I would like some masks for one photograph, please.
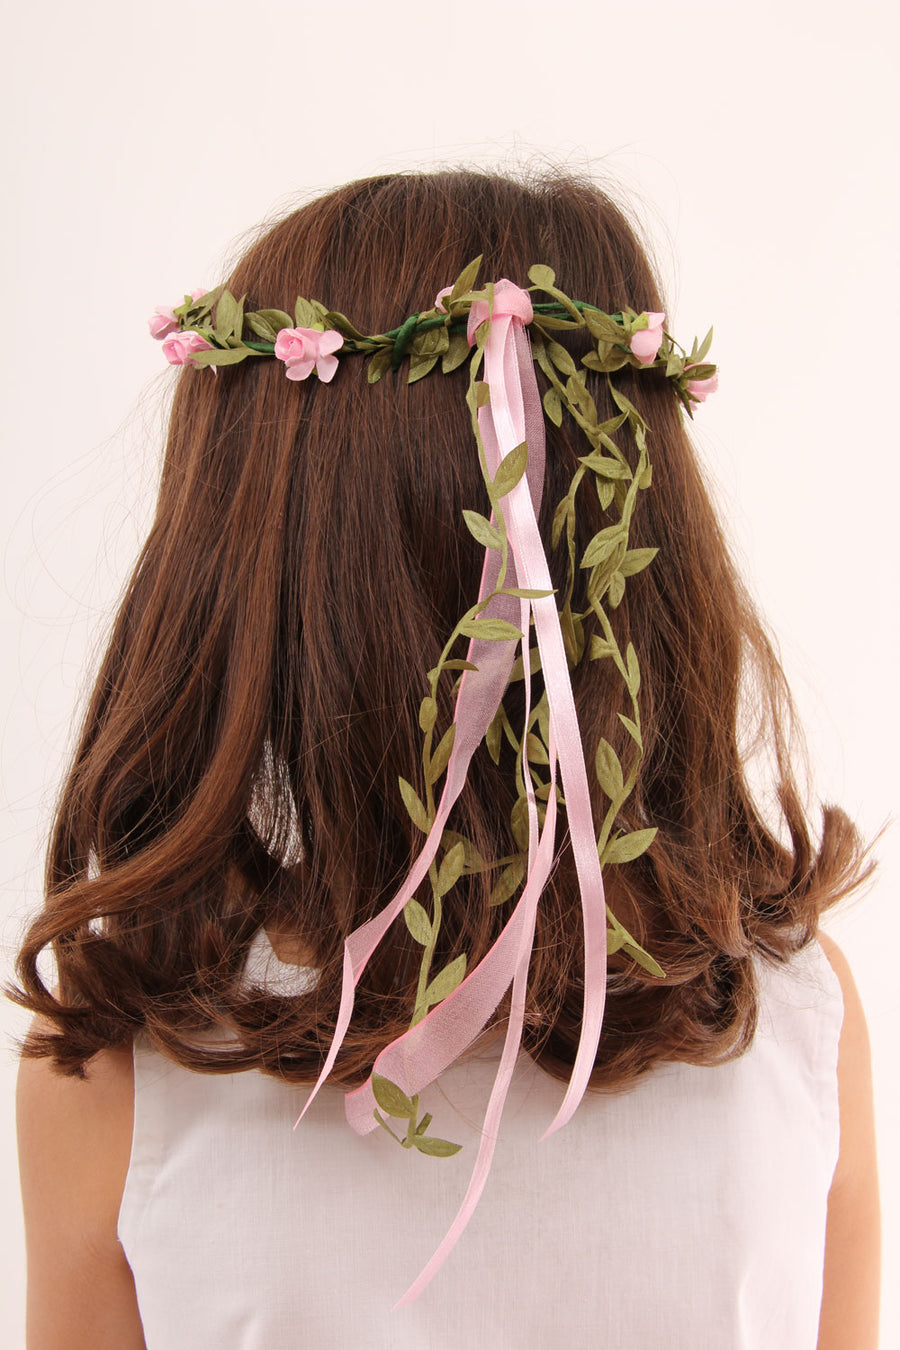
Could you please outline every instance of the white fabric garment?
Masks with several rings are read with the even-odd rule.
[[[762,1003],[755,1040],[745,1056],[719,1067],[662,1064],[625,1095],[587,1094],[570,1124],[540,1144],[565,1088],[522,1055],[509,1096],[491,1175],[477,1211],[450,1258],[415,1304],[391,1311],[444,1235],[465,1193],[500,1047],[450,1069],[422,1098],[435,1117],[429,1131],[465,1145],[454,1158],[433,1158],[399,1148],[381,1130],[359,1139],[345,1122],[341,1089],[326,1086],[296,1131],[291,1129],[309,1092],[255,1071],[230,1075],[197,1074],[170,1063],[138,1036],[135,1043],[135,1122],[132,1155],[119,1218],[119,1236],[132,1270],[149,1350],[608,1350],[815,1350],[821,1298],[827,1198],[838,1153],[837,1050],[843,1011],[840,986],[818,942],[780,968],[758,961]],[[313,983],[315,973],[279,962],[261,931],[250,953],[245,979]]]

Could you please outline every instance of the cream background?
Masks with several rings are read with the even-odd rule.
[[[897,611],[897,441],[888,389],[896,380],[896,8],[886,0],[734,3],[498,3],[408,7],[345,0],[339,7],[281,0],[133,4],[34,0],[5,8],[3,283],[3,646],[2,974],[6,979],[25,917],[38,902],[44,833],[76,718],[110,613],[149,520],[168,374],[145,330],[149,313],[197,284],[214,285],[246,230],[272,211],[352,177],[449,161],[505,167],[542,156],[613,179],[640,212],[662,268],[673,330],[686,341],[714,321],[722,390],[697,416],[697,437],[751,583],[776,632],[807,730],[819,795],[842,802],[871,836],[895,811]],[[852,963],[869,1017],[875,1062],[885,1213],[885,1270],[898,1267],[896,981],[898,842],[894,827],[881,844],[881,874],[870,894],[828,921]],[[23,1257],[14,1149],[12,1036],[24,1028],[16,1008],[2,1004],[0,1183],[3,1205],[0,1340],[22,1345]],[[900,1343],[900,1305],[886,1279],[883,1345]]]

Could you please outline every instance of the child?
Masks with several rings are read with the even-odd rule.
[[[871,871],[853,824],[830,805],[814,842],[786,749],[791,702],[776,658],[732,563],[684,426],[717,382],[706,344],[677,345],[647,261],[620,210],[591,183],[559,174],[524,182],[486,172],[387,175],[350,184],[296,211],[260,236],[222,288],[157,311],[150,326],[179,375],[155,519],[115,625],[54,821],[46,902],[22,945],[15,999],[38,1014],[24,1046],[19,1095],[31,1348],[385,1346],[864,1349],[877,1343],[878,1218],[866,1027],[844,958],[817,938],[819,916]],[[758,729],[773,750],[775,819],[767,819],[748,785],[745,749]],[[59,988],[44,988],[35,961],[52,943]],[[391,1310],[463,1202],[446,1238],[398,1308]],[[761,727],[743,723],[752,682]]]

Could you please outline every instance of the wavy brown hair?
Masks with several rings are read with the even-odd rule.
[[[178,378],[155,518],[118,613],[56,811],[48,855],[45,904],[27,930],[8,997],[55,1022],[54,1031],[30,1031],[21,1053],[52,1056],[61,1072],[81,1074],[89,1057],[145,1028],[159,1049],[193,1070],[258,1069],[304,1084],[316,1079],[336,1023],[344,938],[395,894],[421,843],[398,794],[398,773],[422,790],[417,705],[448,633],[477,595],[483,552],[462,526],[462,509],[484,510],[484,492],[465,401],[466,369],[407,384],[404,368],[369,387],[365,362],[348,357],[332,385],[288,382],[278,361],[251,361],[215,374],[186,368]],[[620,1090],[660,1060],[719,1063],[751,1042],[757,1008],[753,953],[780,963],[815,937],[820,914],[871,871],[856,828],[840,809],[826,805],[816,842],[792,768],[791,699],[773,647],[736,572],[674,396],[664,378],[624,371],[616,382],[649,421],[654,478],[632,523],[632,547],[660,547],[652,567],[631,582],[613,619],[620,644],[632,639],[640,655],[645,754],[620,826],[660,828],[647,855],[607,872],[610,905],[667,972],[661,982],[619,954],[610,959],[607,1011],[592,1085]],[[228,280],[250,309],[291,306],[297,293],[324,300],[367,332],[385,331],[423,307],[478,254],[485,255],[481,276],[525,282],[529,264],[549,263],[567,292],[609,311],[665,309],[647,259],[622,211],[593,182],[553,171],[536,177],[453,170],[377,176],[349,184],[288,214],[252,243]],[[550,1074],[567,1078],[580,1032],[583,977],[579,893],[566,840],[538,913],[524,1040],[530,1053]],[[379,1050],[409,1026],[421,951],[399,920],[365,969],[334,1080],[361,1083]],[[508,818],[516,797],[509,746],[496,767],[482,747],[449,822],[489,859],[516,852]],[[435,968],[465,950],[471,968],[488,952],[510,910],[486,904],[496,874],[467,875],[445,899]],[[287,998],[241,983],[248,946],[260,927],[295,938],[322,972],[314,990]],[[572,684],[588,755],[601,735],[627,757],[620,690],[606,663],[581,661]],[[565,542],[549,550],[552,514],[584,449],[568,426],[549,427],[541,525],[555,586],[565,580]],[[747,756],[754,742],[769,748],[768,819],[748,785]],[[576,541],[580,551],[605,521],[598,499],[581,492]],[[43,985],[36,962],[50,944],[59,974],[55,996]],[[586,374],[601,417],[614,415],[604,377]],[[237,1039],[216,1050],[196,1034],[218,1029]],[[513,722],[523,711],[521,683],[506,695]],[[580,571],[572,608],[588,609]],[[453,715],[446,689],[442,724]]]

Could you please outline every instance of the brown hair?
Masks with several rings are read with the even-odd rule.
[[[466,369],[407,384],[404,368],[369,387],[364,361],[349,357],[332,385],[289,382],[279,361],[251,361],[217,373],[186,369],[178,379],[155,519],[121,605],[56,813],[48,854],[46,903],[25,936],[9,997],[55,1022],[56,1033],[30,1032],[22,1053],[52,1056],[62,1072],[81,1073],[88,1057],[145,1027],[159,1049],[195,1070],[261,1069],[301,1083],[315,1080],[337,1019],[344,938],[395,894],[421,843],[399,798],[398,773],[422,790],[417,706],[448,632],[477,595],[483,552],[462,526],[462,510],[486,505],[464,397]],[[746,1049],[755,1028],[754,953],[782,962],[815,936],[820,913],[869,875],[858,833],[843,811],[827,805],[816,845],[791,767],[791,701],[778,660],[732,562],[668,382],[625,372],[616,380],[649,421],[654,480],[633,520],[632,547],[660,547],[652,567],[633,580],[613,618],[621,646],[630,638],[640,653],[645,754],[621,827],[660,827],[649,853],[606,874],[611,907],[667,972],[660,982],[619,954],[610,959],[608,1005],[592,1085],[620,1089],[662,1059],[712,1064]],[[249,308],[290,307],[296,294],[322,299],[368,332],[384,331],[423,307],[480,252],[483,276],[525,282],[530,263],[550,264],[567,293],[607,309],[664,310],[650,266],[621,210],[592,182],[554,172],[520,180],[476,170],[380,175],[347,185],[290,213],[251,245],[228,282]],[[524,1040],[529,1051],[550,1074],[568,1077],[580,1028],[583,974],[578,887],[566,843],[539,908]],[[398,920],[359,981],[355,1014],[334,1072],[336,1082],[361,1083],[380,1049],[409,1026],[421,951]],[[480,750],[450,822],[488,858],[515,852],[508,815],[515,799],[506,747],[499,768]],[[467,876],[447,897],[434,970],[465,950],[471,969],[489,950],[510,910],[486,903],[495,874]],[[297,936],[322,970],[316,989],[287,999],[240,983],[248,946],[261,925]],[[620,690],[600,662],[581,661],[572,682],[588,755],[602,735],[627,757]],[[584,449],[567,427],[549,427],[541,525],[555,586],[565,579],[565,543],[549,551],[551,516]],[[748,785],[746,757],[753,734],[770,749],[772,820],[766,820]],[[580,494],[578,549],[605,523],[597,496]],[[37,958],[52,943],[60,981],[55,999],[38,976]],[[218,1027],[238,1037],[227,1052],[198,1043],[195,1035]],[[603,377],[587,374],[601,416],[613,415]],[[587,610],[583,571],[572,607]],[[514,722],[518,684],[506,696]],[[440,724],[452,717],[446,689]]]

